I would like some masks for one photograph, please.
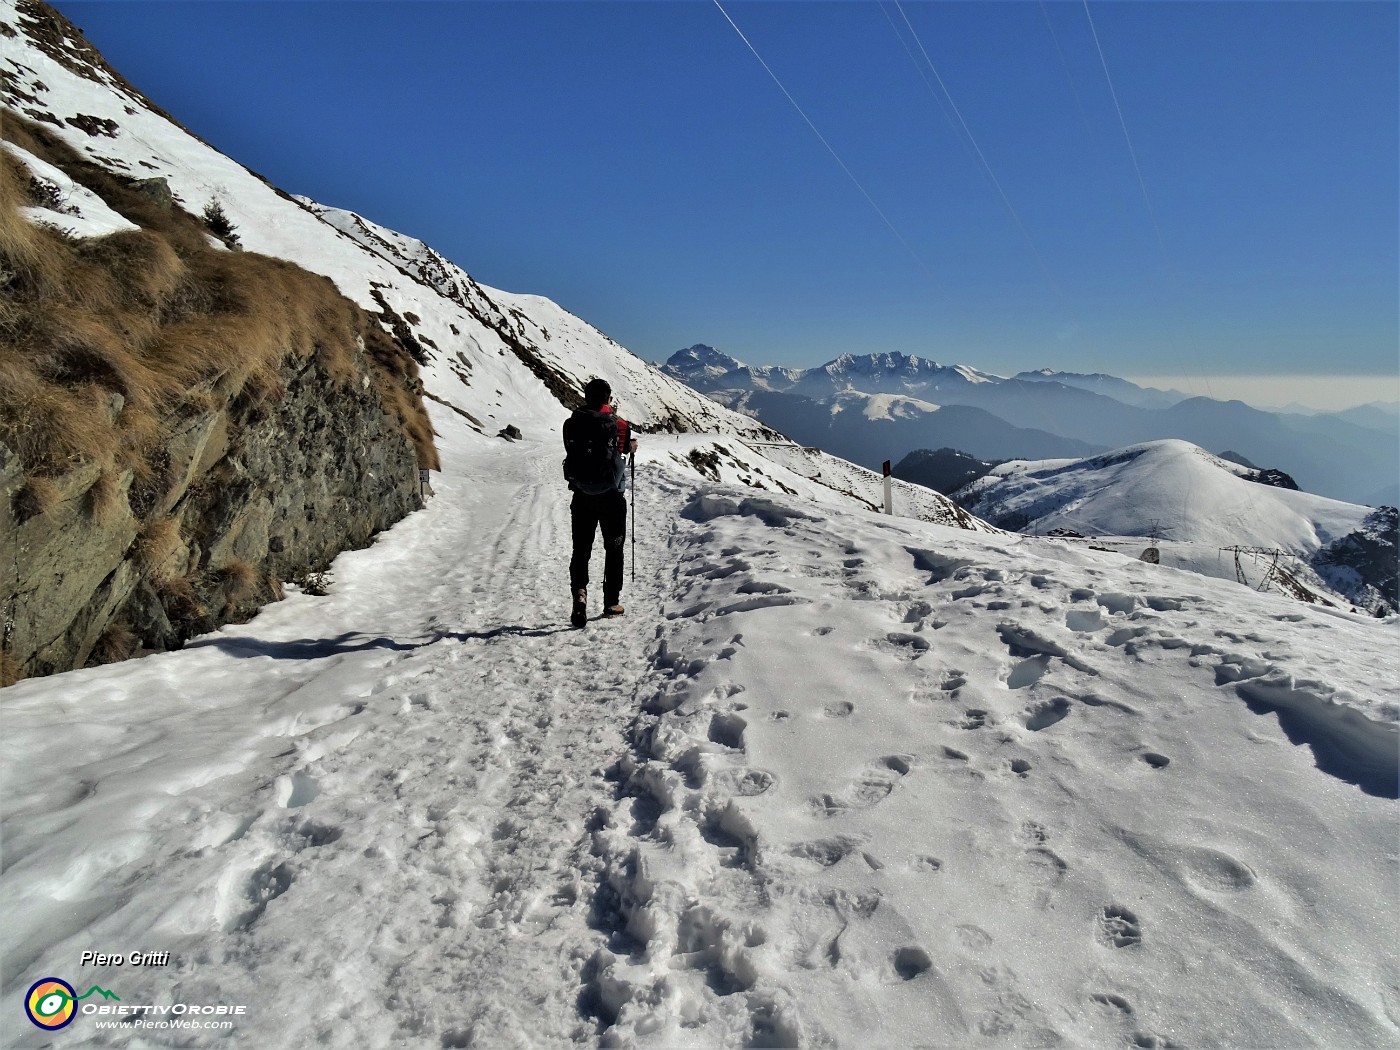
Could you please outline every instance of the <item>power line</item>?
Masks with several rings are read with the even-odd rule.
[[[886,226],[940,291],[944,291],[937,277],[892,222],[793,96],[718,0],[712,1],[791,104],[851,181],[858,189]]]
[[[1082,5],[1100,61],[1144,202],[1155,236],[1155,241],[1161,263],[1179,292],[1179,278],[1169,258],[1155,208],[1142,171],[1137,152],[1134,146],[1098,33],[1090,11],[1088,0],[1082,0]],[[1189,389],[1191,382],[1179,354],[1173,344],[1173,353],[1177,358],[1179,369]],[[1182,311],[1179,298],[1174,297],[1170,305],[1177,313],[1180,324]],[[1214,397],[1208,377],[1201,375],[1207,397]]]
[[[980,145],[899,0],[892,0],[942,94],[941,100],[926,75],[881,3],[881,8],[932,96],[942,110],[944,99],[956,118],[966,145],[970,145],[976,160],[999,196],[1003,205],[1020,233],[1036,262],[1048,287],[1076,327],[1083,328],[1083,323],[1078,312],[1048,264],[1036,241],[1018,212]]]
[[[1139,186],[1157,239],[1159,250],[1162,249],[1163,238],[1156,214],[1126,122],[1100,40],[1088,4],[1088,0],[1082,0],[1085,13],[1120,125],[1132,162]]]
[[[899,0],[894,0],[894,4],[940,88],[985,173],[998,193],[1004,205],[1031,248],[1042,268],[1049,276],[1049,271],[1030,234],[1000,182],[957,105],[904,10]]]

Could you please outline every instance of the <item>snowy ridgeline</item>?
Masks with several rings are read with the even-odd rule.
[[[182,1036],[188,1046],[621,1046],[1392,1045],[1397,1041],[1395,827],[1400,627],[1057,541],[962,530],[727,481],[702,482],[676,462],[698,447],[692,438],[647,437],[638,469],[637,570],[624,619],[565,629],[568,518],[554,442],[492,443],[436,408],[446,459],[437,497],[369,548],[339,558],[328,598],[297,594],[180,652],[18,685],[3,693],[5,996],[13,1002],[46,974],[115,991],[125,1003],[246,1003],[231,1032]],[[158,1030],[102,1031],[81,1015],[70,1033],[89,1046],[169,1045]],[[78,966],[86,950],[170,952],[164,968]],[[5,1020],[5,1045],[42,1046],[47,1038],[17,1015]]]
[[[1185,441],[1165,440],[1134,445],[1085,459],[1003,463],[957,492],[957,499],[972,513],[1007,528],[1038,535],[1074,536],[1136,556],[1148,546],[1159,547],[1161,563],[1255,586],[1267,585],[1279,568],[1323,600],[1376,612],[1395,610],[1395,536],[1375,535],[1376,552],[1389,551],[1362,576],[1338,560],[1338,552],[1359,536],[1366,536],[1394,510],[1377,512],[1365,507],[1251,480],[1258,472],[1221,458]],[[1256,551],[1234,558],[1234,547],[1283,552],[1278,559]]]

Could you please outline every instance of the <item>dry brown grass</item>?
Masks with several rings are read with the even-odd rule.
[[[255,595],[262,580],[262,575],[254,565],[243,559],[233,559],[218,570],[215,577],[222,583],[226,602],[230,607],[242,604]]]
[[[119,475],[113,468],[105,466],[85,495],[85,508],[87,513],[93,520],[106,524],[115,520],[122,508],[124,502]]]
[[[135,653],[142,643],[139,636],[126,624],[119,621],[111,624],[102,633],[90,654],[87,662],[88,666],[94,666],[112,663],[127,659]]]
[[[56,284],[58,271],[50,252],[50,245],[58,238],[48,229],[37,226],[25,219],[18,209],[27,203],[28,174],[23,165],[7,151],[0,151],[0,274],[4,279],[0,284],[7,286],[19,281],[50,289]],[[0,313],[0,322],[6,318]]]
[[[30,476],[14,497],[13,509],[16,516],[21,522],[51,513],[58,505],[61,500],[61,494],[59,488],[51,479],[40,476]]]
[[[152,460],[181,412],[240,401],[258,411],[282,398],[281,366],[289,358],[315,358],[337,385],[356,383],[367,370],[385,411],[411,437],[421,466],[439,467],[433,436],[422,401],[417,366],[402,343],[392,338],[360,307],[341,296],[332,281],[279,259],[212,248],[200,221],[177,208],[163,209],[127,182],[80,156],[44,127],[6,113],[4,137],[62,169],[143,229],[76,241],[28,222],[19,213],[29,176],[7,152],[0,151],[0,441],[14,450],[30,475],[57,476],[81,462],[100,462],[105,469],[134,471],[133,504],[141,512],[162,478]],[[120,413],[110,412],[112,393],[122,397]],[[193,388],[201,389],[195,404],[185,405]]]
[[[172,516],[166,515],[153,520],[146,525],[136,542],[136,553],[141,564],[150,578],[156,583],[177,575],[175,556],[185,548],[180,533],[179,522]]]
[[[190,576],[172,576],[154,582],[154,590],[168,617],[174,622],[187,622],[201,619],[207,615],[208,610],[195,587],[195,579]]]
[[[16,683],[23,675],[18,661],[9,653],[5,651],[0,651],[0,688]]]

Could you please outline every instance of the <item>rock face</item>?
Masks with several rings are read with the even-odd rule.
[[[1313,561],[1314,567],[1338,590],[1377,615],[1393,613],[1400,608],[1400,521],[1400,509],[1386,506],[1378,508],[1363,521],[1360,528],[1340,538],[1318,552]]]
[[[133,488],[131,472],[105,484],[96,465],[79,468],[47,484],[42,499],[30,491],[16,456],[0,445],[0,614],[4,619],[5,679],[50,674],[151,650],[170,649],[223,623],[247,620],[260,605],[281,596],[281,582],[325,566],[342,550],[365,546],[372,536],[420,506],[417,453],[402,429],[385,411],[366,373],[359,382],[336,383],[316,357],[284,361],[279,378],[283,396],[273,402],[242,396],[189,415],[173,427],[157,458],[163,470],[157,484]]]

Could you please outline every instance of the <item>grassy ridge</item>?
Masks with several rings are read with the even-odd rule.
[[[423,467],[437,468],[436,455],[412,356],[357,305],[342,296],[329,279],[275,258],[214,248],[201,221],[175,207],[164,208],[129,183],[82,159],[46,129],[6,113],[4,137],[65,171],[142,229],[82,240],[27,220],[18,209],[32,200],[28,171],[8,153],[0,154],[0,393],[0,439],[17,453],[31,477],[53,476],[84,460],[135,472],[139,484],[152,475],[154,451],[183,414],[242,397],[264,403],[279,398],[278,368],[287,357],[316,355],[338,383],[352,383],[368,373],[385,409],[411,438]]]
[[[412,351],[326,278],[279,259],[223,247],[237,238],[180,209],[159,186],[117,176],[77,154],[48,128],[3,111],[3,137],[88,188],[140,229],[82,239],[54,224],[32,222],[20,209],[27,205],[53,205],[52,192],[7,150],[0,150],[0,443],[16,455],[25,476],[12,508],[20,523],[48,513],[77,477],[92,479],[80,501],[86,518],[103,522],[132,514],[141,534],[130,555],[161,590],[169,613],[178,614],[180,580],[163,571],[169,551],[184,550],[184,541],[161,502],[179,480],[167,448],[192,419],[223,410],[231,421],[267,418],[283,398],[288,363],[313,361],[331,388],[372,388],[382,409],[413,446],[420,468],[439,466]],[[241,564],[219,566],[224,592],[246,591],[261,569]],[[0,684],[16,673],[0,667]]]

